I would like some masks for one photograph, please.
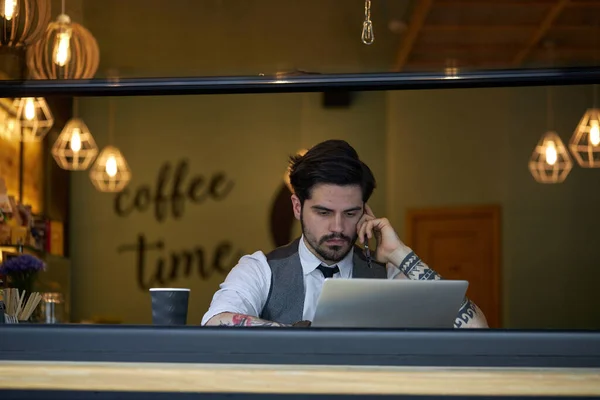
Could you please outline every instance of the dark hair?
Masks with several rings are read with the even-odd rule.
[[[362,191],[363,202],[367,202],[376,186],[376,181],[369,167],[359,159],[357,152],[345,140],[327,140],[316,145],[302,156],[298,155],[290,157],[290,184],[303,205],[305,200],[311,198],[311,189],[318,184],[331,184],[343,186],[350,185],[359,185]]]

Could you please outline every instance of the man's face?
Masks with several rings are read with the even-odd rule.
[[[341,186],[329,184],[321,184],[313,187],[310,199],[305,200],[303,207],[295,194],[292,198],[295,217],[301,221],[303,233],[309,249],[319,258],[326,263],[331,264],[338,262],[346,256],[356,241],[357,237],[356,226],[363,213],[362,191],[358,185]]]

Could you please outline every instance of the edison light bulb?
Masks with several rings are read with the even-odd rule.
[[[600,144],[600,129],[599,122],[598,120],[594,120],[590,122],[590,128],[589,137],[590,143],[594,146],[596,146]]]
[[[2,1],[0,0],[0,14],[5,20],[9,21],[13,19],[17,14],[18,13],[17,0],[6,0]]]
[[[363,27],[361,37],[362,43],[369,45],[374,42],[374,38],[373,25],[371,19],[371,0],[365,0],[365,19],[363,23]]]
[[[70,147],[73,152],[78,152],[80,151],[82,146],[80,132],[79,128],[74,128],[70,139]]]
[[[111,178],[115,176],[117,173],[117,163],[115,158],[113,155],[109,156],[106,162],[105,168],[106,172]]]
[[[61,67],[65,66],[71,57],[70,41],[72,30],[70,26],[70,19],[67,15],[61,14],[57,20],[59,27],[56,33],[53,50],[53,62]]]
[[[557,153],[556,148],[554,142],[551,141],[547,143],[545,153],[546,158],[546,162],[550,165],[554,165],[556,163],[557,159]]]
[[[32,121],[35,117],[35,107],[34,98],[26,98],[24,111],[24,115],[27,120]]]

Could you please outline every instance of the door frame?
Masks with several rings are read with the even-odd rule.
[[[503,318],[502,289],[503,291],[501,268],[501,249],[502,245],[501,238],[501,205],[493,205],[465,206],[435,207],[423,208],[408,208],[406,212],[405,227],[405,241],[406,245],[412,248],[414,243],[412,235],[412,230],[416,222],[420,219],[427,219],[446,218],[452,216],[466,217],[473,216],[483,216],[491,218],[493,224],[492,249],[492,262],[490,268],[494,284],[492,290],[492,301],[496,305],[497,315],[485,315],[490,327],[498,328],[502,326]],[[435,270],[435,265],[430,266]]]

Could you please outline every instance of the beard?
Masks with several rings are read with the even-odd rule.
[[[323,261],[329,261],[335,263],[340,261],[348,255],[357,239],[358,239],[358,234],[356,233],[351,237],[345,235],[341,233],[332,233],[318,238],[312,234],[309,230],[307,230],[303,220],[302,212],[300,220],[303,234],[311,248],[320,256]],[[342,240],[346,242],[342,245],[327,245],[326,241],[333,239]]]

